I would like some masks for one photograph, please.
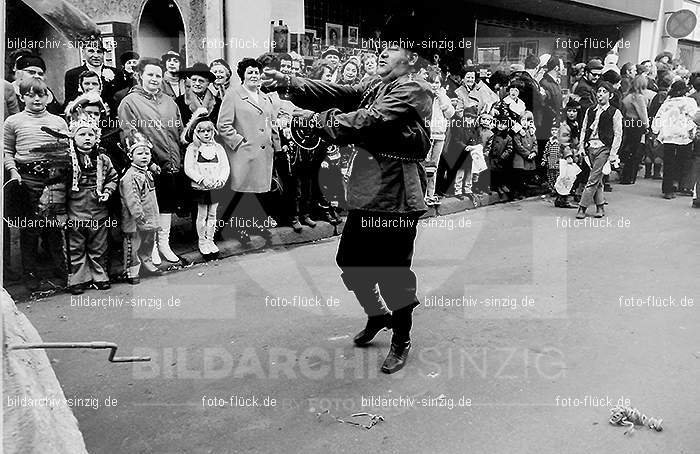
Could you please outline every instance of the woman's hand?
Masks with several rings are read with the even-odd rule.
[[[536,157],[536,153],[532,152],[534,153],[530,153],[527,158],[528,160],[532,160]]]
[[[98,200],[101,202],[107,202],[110,197],[110,193],[106,192],[104,192],[99,195]]]
[[[568,164],[573,164],[573,158],[570,156],[566,158],[567,165]]]
[[[149,169],[151,172],[157,175],[159,175],[161,172],[161,168],[157,164],[153,163],[151,165],[150,163]]]

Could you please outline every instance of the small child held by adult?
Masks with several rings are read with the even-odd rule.
[[[153,175],[148,169],[151,159],[151,150],[153,146],[149,140],[139,132],[135,132],[127,139],[128,149],[128,154],[131,164],[121,179],[119,187],[122,200],[122,230],[124,234],[124,265],[127,282],[133,285],[141,282],[139,276],[142,265],[144,269],[144,274],[159,275],[161,271],[152,263],[152,253],[155,240],[155,234],[159,229],[159,209],[156,197]]]
[[[117,188],[118,175],[109,158],[99,146],[99,127],[96,121],[84,113],[70,122],[69,128],[71,137],[70,154],[72,165],[71,188],[68,192],[67,202],[68,224],[68,261],[69,265],[68,288],[72,294],[81,294],[91,282],[100,290],[110,289],[108,273],[108,201]]]
[[[500,113],[495,119],[496,128],[492,137],[488,165],[490,170],[491,182],[491,189],[497,192],[501,200],[505,197],[512,201],[512,192],[508,186],[511,184],[510,177],[512,172],[513,152],[513,141],[509,133],[510,127],[510,119],[505,113]]]
[[[224,148],[214,140],[216,130],[213,121],[209,117],[206,111],[197,110],[183,131],[181,138],[184,143],[188,143],[184,160],[184,172],[190,179],[193,192],[193,200],[197,205],[197,215],[195,223],[198,237],[198,247],[201,254],[207,259],[214,257],[220,252],[214,241],[214,235],[217,222],[217,211],[219,198],[216,194],[225,184],[229,177],[230,171],[229,162]]]

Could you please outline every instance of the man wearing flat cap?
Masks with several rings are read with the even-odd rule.
[[[347,189],[348,216],[340,241],[336,258],[345,286],[356,295],[368,318],[367,325],[353,340],[357,346],[367,345],[384,327],[393,329],[390,351],[380,370],[389,374],[399,371],[405,365],[411,344],[412,311],[419,303],[416,294],[416,277],[411,269],[418,219],[427,210],[424,201],[426,178],[422,163],[430,147],[429,121],[432,111],[433,96],[430,85],[415,74],[417,54],[400,30],[418,30],[408,25],[408,19],[393,17],[383,30],[387,45],[379,56],[376,76],[351,86],[298,78],[270,69],[264,72],[266,85],[271,88],[287,90],[294,104],[310,110],[298,110],[294,114],[327,142],[339,145],[354,144],[358,153],[353,162]]]
[[[579,82],[574,93],[578,100],[581,107],[580,114],[580,122],[582,122],[585,114],[589,107],[594,106],[598,103],[597,98],[597,89],[598,85],[601,80],[603,65],[600,59],[594,58],[587,63],[585,70],[584,76]]]
[[[117,68],[104,65],[105,49],[100,39],[85,42],[82,50],[86,61],[83,65],[73,68],[67,71],[64,78],[65,86],[65,100],[74,100],[79,94],[79,78],[80,74],[88,70],[100,75],[102,84],[101,97],[109,105],[111,112],[116,112],[118,106],[115,100],[115,93],[125,87],[122,71]]]

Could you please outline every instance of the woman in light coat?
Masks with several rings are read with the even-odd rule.
[[[276,150],[280,150],[280,144],[276,121],[277,116],[271,98],[260,90],[262,68],[256,60],[246,57],[238,65],[237,71],[242,83],[229,89],[223,101],[218,118],[218,131],[224,143],[231,167],[230,178],[230,188],[233,192],[230,197],[222,218],[229,226],[236,227],[238,238],[244,242],[249,241],[248,231],[256,230],[267,236],[269,232],[265,229],[271,225],[262,207],[260,194],[271,191],[273,167],[273,157]],[[256,194],[257,201],[250,197],[244,200],[245,193]],[[237,215],[229,222],[235,210]]]

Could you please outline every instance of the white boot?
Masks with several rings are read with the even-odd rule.
[[[200,253],[204,256],[214,253],[210,249],[208,242],[207,232],[206,225],[206,218],[202,219],[198,217],[196,220],[196,226],[198,238],[198,246]]]
[[[206,225],[206,239],[210,253],[215,254],[220,252],[219,248],[216,245],[213,240],[215,231],[216,223],[215,217],[213,221],[209,219]]]
[[[162,263],[160,255],[158,249],[158,233],[154,231],[154,236],[155,236],[153,248],[152,253],[152,263],[157,266],[161,264]]]
[[[169,241],[172,215],[168,213],[164,214],[159,214],[159,224],[161,229],[158,233],[158,250],[165,260],[172,262],[178,262],[179,258],[175,254],[170,247]]]

